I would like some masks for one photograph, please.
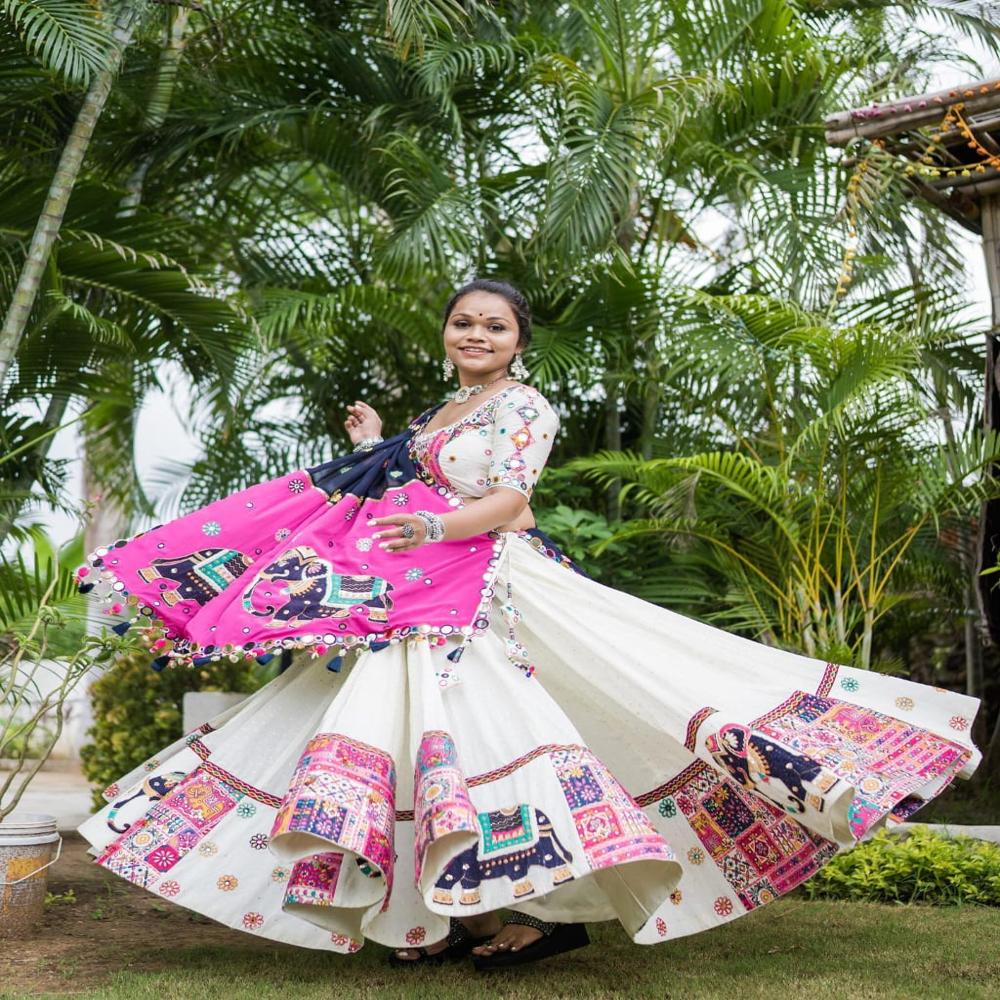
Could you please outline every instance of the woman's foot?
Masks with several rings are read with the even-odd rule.
[[[507,923],[487,942],[471,949],[471,954],[483,957],[488,957],[495,954],[509,951],[515,952],[537,941],[543,936],[541,931],[533,927],[515,923]]]
[[[462,919],[459,921],[464,927],[472,938],[476,940],[497,935],[502,932],[503,926],[495,913],[487,913]],[[399,959],[403,961],[417,961],[422,957],[421,952],[416,949],[397,949],[394,954]],[[451,935],[441,940],[425,947],[426,954],[430,956],[439,953],[449,946]]]
[[[516,911],[508,917],[504,928],[490,941],[471,949],[473,965],[478,972],[507,969],[553,956],[582,947],[589,943],[589,937],[584,924],[547,922]]]
[[[403,961],[417,961],[422,957],[420,952],[416,949],[397,949],[394,953],[395,957]],[[425,946],[426,955],[434,955],[439,953],[449,946],[448,938],[447,937],[438,942]]]

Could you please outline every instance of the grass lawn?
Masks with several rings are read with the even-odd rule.
[[[442,1000],[553,998],[635,997],[680,1000],[778,998],[782,1000],[894,1000],[970,1000],[1000,997],[1000,908],[888,906],[786,898],[717,930],[650,947],[634,946],[615,922],[590,926],[592,946],[516,972],[480,977],[467,964],[395,970],[386,965],[387,949],[370,943],[352,957],[282,946],[216,924],[134,887],[88,862],[82,840],[70,838],[62,860],[51,870],[50,891],[75,899],[49,906],[40,934],[26,941],[0,941],[0,998],[42,996],[122,1000],[256,1000],[386,998]]]

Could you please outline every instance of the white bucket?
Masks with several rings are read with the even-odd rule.
[[[62,839],[56,830],[56,817],[47,814],[13,813],[0,823],[0,938],[22,936],[34,929],[43,916],[47,881],[47,870],[61,855]],[[54,858],[52,854],[54,844],[58,844]]]

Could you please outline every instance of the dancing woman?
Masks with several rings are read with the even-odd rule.
[[[145,634],[160,668],[224,657],[264,660],[280,648],[309,651],[252,697],[179,740],[105,791],[110,804],[80,827],[100,865],[179,904],[251,933],[309,947],[352,953],[368,938],[392,947],[392,962],[417,964],[470,955],[480,970],[520,964],[586,944],[585,921],[618,919],[636,943],[649,944],[707,929],[745,914],[802,883],[831,857],[887,822],[902,820],[980,761],[969,734],[978,701],[968,696],[778,650],[687,618],[590,580],[536,526],[528,504],[558,431],[558,417],[541,393],[523,382],[531,319],[524,297],[507,283],[479,280],[459,288],[443,310],[444,371],[460,388],[386,440],[377,411],[364,401],[349,407],[345,425],[355,452],[245,489],[174,521],[96,550],[81,571],[81,589],[92,589]]]

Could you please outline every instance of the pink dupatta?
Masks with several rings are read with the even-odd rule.
[[[96,549],[78,571],[81,592],[96,588],[111,614],[130,612],[129,619],[114,626],[119,635],[138,622],[156,656],[153,667],[231,657],[266,659],[274,649],[311,647],[316,654],[359,646],[375,649],[412,635],[468,638],[489,627],[489,609],[502,538],[496,531],[467,539],[428,544],[406,552],[388,553],[373,540],[371,518],[419,510],[444,513],[462,505],[461,500],[412,461],[407,447],[411,438],[437,411],[437,405],[419,416],[406,430],[366,452],[353,452],[314,467],[296,470],[232,494],[167,523]]]

